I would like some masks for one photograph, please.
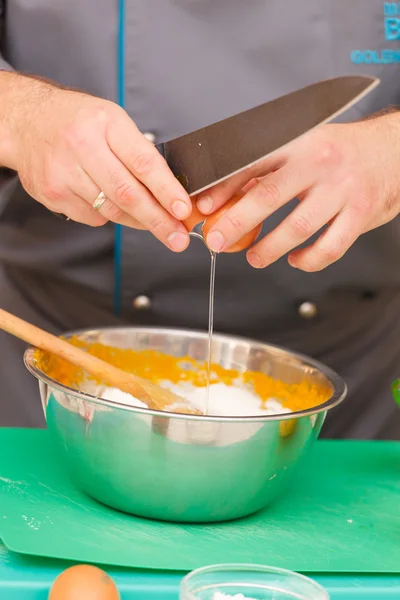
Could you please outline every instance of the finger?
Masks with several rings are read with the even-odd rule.
[[[240,190],[253,179],[278,169],[282,164],[282,157],[272,156],[267,159],[254,164],[237,174],[232,176],[201,194],[197,202],[197,208],[205,215],[213,213],[226,203],[234,194]]]
[[[142,230],[146,230],[146,228],[138,221],[132,217],[124,213],[120,218],[118,221],[118,224],[135,229]]]
[[[104,225],[107,221],[103,216],[97,213],[77,194],[70,188],[68,182],[74,179],[71,175],[71,162],[67,161],[64,165],[59,162],[50,170],[52,172],[42,173],[35,182],[29,180],[29,185],[22,183],[30,195],[53,213],[74,221],[96,227]]]
[[[107,198],[100,208],[96,209],[94,205],[101,191],[93,180],[84,170],[80,165],[77,165],[73,177],[68,178],[71,182],[71,187],[76,194],[88,202],[93,208],[97,212],[109,221],[137,229],[144,229],[143,225],[137,220],[123,212],[119,207],[115,205]]]
[[[180,252],[187,248],[189,241],[189,236],[187,230],[181,222],[175,219],[162,207],[145,186],[136,179],[132,175],[111,151],[109,147],[102,140],[92,145],[91,151],[79,157],[82,167],[111,202],[129,216],[140,222],[144,229],[148,230],[163,243],[173,251]]]
[[[74,221],[94,227],[102,226],[107,223],[107,219],[97,212],[81,198],[71,191],[65,198],[62,203],[57,203],[57,207],[53,207],[44,199],[37,199],[48,208],[60,214],[62,214]]]
[[[107,221],[102,215],[98,213],[70,188],[59,183],[63,178],[55,176],[55,180],[59,182],[47,187],[46,196],[39,192],[31,191],[29,192],[33,197],[47,208],[54,213],[62,215],[77,222],[95,227],[104,225]]]
[[[74,193],[86,201],[96,212],[104,217],[108,221],[117,222],[119,218],[123,215],[123,211],[108,199],[101,205],[101,208],[97,209],[95,205],[95,202],[101,192],[99,188],[93,180],[80,165],[77,165],[72,177],[69,178],[70,186]]]
[[[288,162],[285,166],[261,179],[247,194],[225,213],[221,217],[214,225],[209,232],[206,239],[208,247],[215,252],[220,252],[236,243],[247,233],[251,231],[279,208],[291,200],[299,193],[310,187],[312,180],[312,175],[307,168],[302,169],[297,166],[295,171]]]
[[[132,228],[142,230],[147,229],[138,220],[126,213],[121,209],[115,205],[106,197],[100,208],[96,208],[96,203],[101,192],[100,191],[95,200],[91,205],[95,211],[105,217],[107,221],[126,226]]]
[[[319,271],[334,263],[341,258],[364,231],[364,226],[361,220],[355,220],[353,211],[346,209],[340,212],[330,225],[315,242],[306,248],[297,250],[290,254],[288,260],[290,265],[301,270],[309,272]]]
[[[247,183],[243,186],[240,191],[244,194],[246,193],[256,185],[257,185],[258,181],[259,181],[258,178],[253,178]]]
[[[121,161],[130,172],[149,189],[152,194],[169,213],[180,220],[190,217],[192,204],[189,196],[172,172],[164,159],[152,143],[144,137],[130,118],[126,116],[113,122],[107,131],[107,140],[111,150]]]
[[[263,268],[271,264],[293,249],[305,242],[336,216],[342,205],[340,193],[331,198],[322,187],[311,191],[277,227],[249,250],[247,254],[247,258],[250,265],[256,268]]]

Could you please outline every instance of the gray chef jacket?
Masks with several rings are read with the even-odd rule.
[[[400,101],[400,3],[377,0],[142,0],[7,0],[2,2],[1,67],[40,75],[122,104],[143,133],[149,134],[159,142],[188,132],[316,81],[343,74],[358,73],[378,76],[382,82],[378,89],[347,113],[342,120],[354,120]],[[367,438],[400,436],[400,416],[389,395],[391,381],[400,374],[400,224],[398,219],[361,237],[342,260],[320,273],[308,274],[289,267],[285,257],[263,271],[250,268],[244,254],[220,255],[217,262],[215,330],[242,335],[296,349],[321,360],[337,370],[349,384],[349,399],[329,415],[324,428],[325,436]],[[209,260],[205,247],[195,239],[187,251],[177,256],[146,232],[116,228],[112,223],[98,229],[59,220],[25,193],[17,178],[3,181],[0,200],[0,306],[56,333],[73,328],[128,324],[207,328]],[[12,426],[44,426],[36,383],[22,365],[23,344],[0,332],[0,424]],[[277,212],[265,222],[264,231],[272,230],[290,210],[291,204]]]

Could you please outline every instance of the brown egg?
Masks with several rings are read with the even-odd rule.
[[[203,236],[206,238],[207,234],[219,219],[235,204],[243,197],[244,193],[238,193],[234,196],[219,209],[215,212],[207,217],[201,214],[194,202],[193,205],[193,209],[190,217],[184,221],[184,223],[189,232],[199,223],[205,221],[202,227]],[[248,248],[257,238],[261,231],[262,225],[260,224],[244,236],[237,242],[225,250],[225,252],[230,253],[238,252]]]
[[[116,586],[112,579],[102,570],[94,566],[88,565],[77,565],[67,569],[60,574],[55,581],[50,591],[48,600],[120,600],[120,596]]]
[[[206,240],[207,235],[211,229],[220,218],[241,199],[244,194],[236,194],[226,203],[219,209],[207,218],[202,228],[204,237]],[[252,245],[260,233],[261,231],[262,225],[260,224],[248,233],[243,236],[240,240],[225,250],[224,252],[231,253],[242,251]]]

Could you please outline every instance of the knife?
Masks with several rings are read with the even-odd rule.
[[[338,116],[372,91],[380,82],[378,78],[358,75],[334,78],[313,84],[208,126],[156,146],[159,152],[163,155],[172,171],[190,195],[197,194],[266,157],[273,152],[317,126],[328,122]]]

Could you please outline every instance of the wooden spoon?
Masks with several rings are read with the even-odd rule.
[[[42,350],[53,354],[88,372],[97,379],[104,381],[107,385],[117,388],[133,396],[146,404],[148,408],[161,411],[173,408],[174,412],[193,414],[202,414],[198,410],[191,407],[185,399],[147,380],[117,368],[104,361],[33,325],[0,308],[0,328],[14,336]]]

